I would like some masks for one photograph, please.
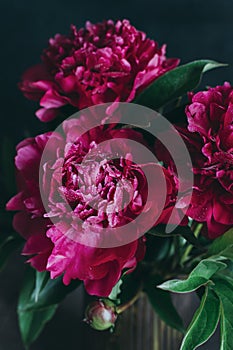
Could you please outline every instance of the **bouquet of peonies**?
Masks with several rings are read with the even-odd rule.
[[[113,329],[119,314],[132,305],[142,293],[147,294],[155,311],[169,325],[184,333],[181,350],[192,350],[207,341],[221,322],[221,349],[232,349],[233,280],[233,88],[229,82],[194,93],[204,72],[224,65],[210,60],[198,60],[179,66],[179,59],[166,58],[166,45],[159,47],[155,41],[148,39],[144,33],[137,30],[126,20],[113,22],[109,20],[96,24],[87,22],[85,28],[79,29],[72,25],[69,36],[56,34],[42,54],[41,64],[26,70],[19,87],[28,99],[39,101],[40,107],[36,112],[37,118],[46,124],[47,132],[24,140],[17,145],[15,160],[17,191],[12,198],[5,185],[6,212],[2,213],[0,244],[0,268],[4,265],[11,252],[21,246],[28,265],[18,305],[19,325],[25,347],[29,347],[55,313],[58,304],[72,291],[83,283],[86,291],[93,299],[86,309],[85,321],[96,330]],[[188,329],[184,329],[181,319],[172,302],[171,293],[188,293],[195,291],[199,294],[200,304]],[[12,219],[10,210],[15,212]]]

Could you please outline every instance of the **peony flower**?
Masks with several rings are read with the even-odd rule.
[[[114,22],[110,20],[95,24],[87,22],[85,28],[78,30],[75,26],[71,25],[71,32],[68,36],[57,34],[54,39],[50,39],[48,48],[43,52],[41,64],[31,68],[24,74],[20,87],[26,97],[33,100],[39,100],[41,108],[35,113],[41,121],[48,122],[57,116],[63,106],[70,105],[77,109],[82,109],[89,106],[106,102],[123,101],[130,102],[144,89],[157,78],[166,72],[176,67],[179,63],[179,59],[167,59],[165,55],[166,51],[166,44],[159,48],[158,44],[152,40],[148,39],[144,33],[137,30],[126,20]]]
[[[202,222],[206,222],[207,228],[207,234],[209,238],[215,238],[228,230],[233,224],[233,88],[229,83],[194,94],[190,94],[191,103],[186,108],[186,112],[188,123],[188,129],[180,129],[189,148],[193,162],[193,169],[195,176],[195,185],[192,199],[188,215],[197,221]]]
[[[63,275],[63,283],[68,285],[73,278],[83,280],[88,293],[100,296],[108,296],[114,286],[120,278],[123,271],[131,272],[143,258],[145,253],[145,238],[139,238],[134,233],[134,240],[126,244],[107,248],[87,245],[79,241],[79,235],[85,236],[90,225],[96,233],[95,241],[100,229],[121,227],[133,221],[147,208],[145,212],[158,212],[160,216],[155,224],[166,223],[175,204],[177,188],[177,180],[167,169],[162,169],[160,165],[148,163],[138,165],[134,164],[131,146],[127,142],[130,138],[146,146],[146,142],[140,133],[128,128],[124,129],[115,129],[111,126],[99,126],[81,135],[82,129],[82,123],[87,123],[81,119],[71,119],[63,122],[63,131],[44,134],[24,141],[18,145],[17,150],[16,163],[19,193],[8,202],[7,209],[19,211],[14,218],[14,228],[27,240],[22,254],[32,256],[29,261],[38,271],[48,270],[53,278]],[[147,201],[148,188],[145,170],[152,172],[155,181],[154,185],[157,201],[153,202]],[[160,188],[157,175],[161,173],[164,175],[167,186],[167,196],[161,216]],[[120,138],[120,142],[100,151],[97,145],[103,141]],[[92,155],[83,171],[80,165],[88,153]],[[45,212],[41,197],[47,198],[48,208]],[[112,154],[126,154],[126,157],[112,158]],[[40,170],[41,187],[39,190],[39,166]],[[43,152],[46,146],[46,159],[43,158]],[[74,217],[80,220],[76,225]],[[72,235],[66,234],[72,228]],[[123,186],[117,186],[120,182]]]
[[[50,133],[38,136],[34,139],[28,139],[21,143],[17,148],[16,165],[18,172],[18,179],[19,193],[8,202],[7,207],[8,210],[16,210],[20,212],[15,215],[14,222],[14,227],[27,241],[23,251],[24,255],[34,255],[29,261],[37,270],[42,271],[46,269],[51,272],[51,277],[54,278],[64,273],[63,280],[65,284],[69,284],[70,280],[78,278],[84,281],[87,290],[90,294],[94,294],[102,296],[107,296],[120,277],[123,269],[131,269],[135,267],[138,260],[143,259],[145,249],[143,239],[131,243],[122,247],[109,249],[92,248],[79,244],[65,236],[63,232],[46,217],[39,191],[39,166],[44,148],[51,134]],[[75,176],[70,171],[69,167],[65,162],[67,181],[61,191],[67,190],[67,196],[70,204],[74,206],[73,200],[81,217],[85,216],[87,218],[98,214],[78,198],[72,198],[75,194],[75,190],[68,175]],[[53,133],[52,138],[52,143],[50,139],[51,151],[58,156],[64,149],[65,141],[60,135]],[[82,147],[84,153],[90,146],[88,138],[83,137],[77,145],[81,153],[76,149],[73,150],[73,156],[78,158],[82,155]],[[56,169],[50,183],[44,184],[44,190],[50,190],[51,198],[56,174]],[[106,196],[114,195],[114,184],[109,181],[109,187],[105,186]],[[141,194],[135,197],[134,210],[138,210],[137,200],[143,199]],[[59,203],[55,203],[54,210],[59,208]],[[49,164],[44,165],[46,171]],[[57,166],[53,164],[50,169]],[[63,220],[67,221],[63,214]],[[62,212],[60,215],[62,221]],[[114,220],[112,217],[108,220]]]

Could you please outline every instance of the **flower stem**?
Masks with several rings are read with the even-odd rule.
[[[119,314],[123,313],[123,312],[129,308],[139,299],[142,294],[142,293],[140,290],[133,298],[126,303],[118,306],[116,308],[116,313]]]
[[[181,259],[181,264],[182,266],[185,262],[187,258],[192,250],[194,246],[193,244],[189,244],[184,253]],[[195,238],[197,239],[200,233],[203,226],[203,224],[202,223],[198,223],[195,228],[194,233]]]

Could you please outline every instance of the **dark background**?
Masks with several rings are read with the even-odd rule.
[[[10,136],[16,143],[29,133],[36,134],[43,130],[43,126],[34,115],[36,105],[25,99],[17,88],[17,84],[23,71],[30,66],[39,62],[40,55],[49,38],[57,33],[68,33],[70,24],[75,24],[79,27],[83,26],[86,20],[95,22],[110,18],[115,19],[128,18],[137,28],[146,32],[148,36],[162,44],[167,43],[167,56],[172,57],[180,57],[182,63],[201,58],[208,58],[223,62],[229,63],[229,67],[220,69],[206,74],[203,85],[214,85],[221,84],[225,81],[233,81],[233,50],[232,29],[233,1],[229,0],[176,0],[159,0],[129,1],[125,0],[113,1],[84,1],[64,0],[16,1],[1,0],[0,21],[1,28],[0,55],[1,99],[1,134]],[[0,298],[0,350],[22,350],[16,320],[15,305],[23,270],[22,259],[14,257],[1,277]],[[80,326],[82,314],[81,306],[82,296],[76,293],[68,299],[58,312],[57,320],[53,321],[37,343],[34,349],[39,350],[55,349],[62,350],[90,349],[78,346],[79,332],[85,332]],[[204,349],[218,349],[219,345],[210,345]],[[86,336],[92,337],[92,332]]]
[[[22,1],[1,0],[0,22],[2,31],[0,46],[1,50],[0,58],[1,62],[1,117],[6,127],[16,136],[21,137],[22,130],[36,128],[37,132],[42,128],[41,124],[34,116],[35,105],[23,98],[21,92],[16,88],[24,69],[39,62],[41,52],[47,45],[48,39],[58,32],[65,34],[69,32],[71,22],[79,27],[84,26],[86,19],[95,22],[110,18],[115,19],[128,18],[137,28],[146,32],[149,37],[157,40],[160,45],[167,42],[167,53],[169,57],[180,57],[182,63],[201,58],[210,58],[222,62],[229,63],[230,67],[219,69],[208,74],[204,80],[206,84],[214,85],[221,84],[226,80],[233,81],[233,45],[232,34],[233,26],[232,22],[233,4],[232,0],[153,0],[136,0],[132,1],[126,0],[103,0],[99,1],[89,0],[40,0],[36,1],[26,0]],[[5,128],[1,130],[5,132]]]

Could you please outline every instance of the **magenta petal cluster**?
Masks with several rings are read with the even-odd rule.
[[[150,163],[141,165],[134,164],[130,147],[127,143],[128,138],[146,144],[141,134],[131,129],[114,129],[111,125],[107,127],[98,127],[80,136],[81,121],[71,119],[63,122],[64,134],[56,132],[44,134],[24,141],[18,145],[16,160],[19,193],[8,202],[7,209],[18,211],[14,219],[14,227],[27,241],[24,248],[23,253],[32,257],[28,260],[38,271],[49,270],[53,279],[63,274],[63,281],[67,286],[73,278],[83,280],[88,293],[100,296],[108,296],[120,277],[123,271],[131,272],[145,255],[145,238],[139,238],[130,243],[121,246],[110,248],[101,248],[84,245],[63,232],[72,216],[80,218],[83,225],[75,227],[76,233],[88,223],[92,224],[96,229],[104,227],[118,227],[134,220],[142,211],[146,203],[148,190],[147,182],[143,169],[148,166],[150,170],[160,168],[157,164]],[[168,170],[163,170],[167,185],[167,197],[164,209],[157,223],[166,222],[175,203],[177,188],[177,181]],[[122,138],[117,145],[120,155],[122,147],[128,156],[126,159],[109,159],[96,151],[98,143],[111,139]],[[50,211],[46,213],[43,206],[39,189],[39,168],[45,146],[46,150],[46,162],[41,164],[42,174],[42,191],[48,199]],[[93,153],[93,159],[85,173],[80,175],[81,182],[77,183],[77,176],[83,159],[90,149]],[[111,212],[105,210],[106,204],[112,201],[114,197],[116,206],[115,210]],[[101,198],[95,206],[93,199],[97,194]],[[121,180],[125,185],[121,191],[117,185]],[[58,180],[58,174],[62,166],[62,181]],[[125,207],[122,203],[127,198],[132,198]],[[127,181],[133,185],[128,187]],[[157,203],[151,203],[155,208]],[[114,150],[109,149],[111,155]],[[46,147],[49,138],[49,147]],[[53,218],[57,218],[56,224]]]
[[[90,219],[98,221],[103,224],[117,225],[122,223],[123,217],[126,221],[128,216],[115,217],[103,217],[103,213],[97,211],[84,202],[75,182],[76,170],[71,168],[74,161],[78,163],[93,144],[91,137],[97,136],[94,144],[104,138],[124,136],[142,138],[139,134],[129,130],[125,131],[121,130],[116,131],[110,130],[104,131],[100,127],[95,133],[85,135],[74,144],[65,156],[64,151],[67,140],[63,138],[60,134],[50,133],[38,136],[34,139],[28,139],[19,144],[17,149],[16,164],[18,175],[18,183],[19,193],[8,202],[7,209],[20,211],[14,217],[14,227],[27,241],[23,251],[24,254],[32,256],[29,261],[37,270],[42,271],[46,269],[51,272],[52,279],[64,273],[63,282],[68,285],[70,280],[78,278],[84,281],[87,291],[91,294],[102,296],[107,296],[120,277],[123,269],[127,270],[135,268],[138,261],[143,258],[145,250],[144,239],[136,240],[130,244],[117,248],[102,249],[84,246],[65,236],[63,232],[59,230],[59,226],[55,226],[45,214],[39,191],[39,166],[44,148],[49,138],[50,149],[46,151],[51,153],[51,160],[56,154],[58,161],[54,164],[43,164],[44,171],[51,173],[51,181],[43,184],[44,189],[52,200],[54,193],[57,189],[56,184],[56,168],[61,159],[64,163],[64,178],[63,185],[59,189],[61,193],[65,193],[67,200],[77,214],[84,221]],[[140,171],[126,164],[107,164],[103,165],[103,174],[99,174],[99,186],[105,184],[101,191],[102,197],[111,199],[116,192],[115,184],[119,177],[131,172],[128,176],[133,176],[136,188],[138,188],[138,195],[136,195],[128,212],[129,219],[141,210],[145,197],[143,186],[143,178]],[[61,226],[67,222],[66,213],[62,212],[59,203],[53,203],[53,210],[60,210],[59,216]],[[73,124],[71,123],[71,134],[74,134]],[[66,130],[68,127],[66,122]]]
[[[35,113],[41,121],[49,121],[56,117],[63,106],[70,105],[78,109],[82,109],[100,103],[119,101],[132,101],[136,95],[162,74],[174,68],[179,64],[179,59],[166,59],[166,44],[160,48],[156,42],[147,38],[145,34],[137,30],[126,20],[114,22],[109,20],[102,23],[94,24],[87,22],[85,28],[78,30],[75,26],[71,26],[71,33],[67,36],[58,34],[49,41],[49,47],[43,52],[41,64],[31,68],[24,74],[20,87],[26,97],[33,100],[39,100],[41,108]]]
[[[185,129],[181,130],[189,146],[193,162],[195,178],[195,186],[189,214],[192,218],[198,221],[207,223],[207,233],[210,238],[214,238],[222,234],[233,225],[233,88],[227,81],[224,85],[216,87],[190,95],[191,102],[186,108],[186,113],[188,121],[188,131]]]

